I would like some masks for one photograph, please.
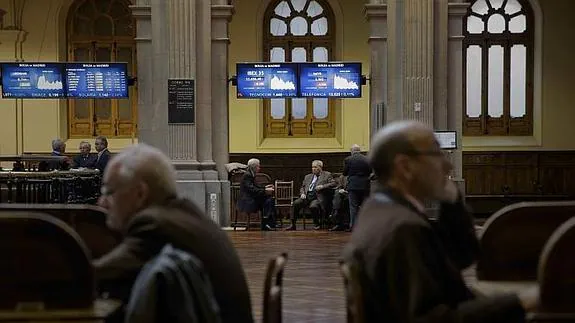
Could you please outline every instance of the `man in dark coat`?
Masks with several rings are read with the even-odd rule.
[[[371,169],[367,157],[361,153],[361,149],[359,145],[353,145],[351,149],[351,155],[345,158],[343,175],[347,177],[347,184],[346,189],[348,193],[350,220],[350,228],[352,228],[356,221],[359,209],[365,199],[369,195],[370,189],[370,179]]]
[[[249,214],[261,211],[262,220],[261,223],[261,230],[268,231],[275,227],[275,202],[272,196],[274,189],[273,184],[270,184],[264,187],[256,182],[256,175],[260,170],[260,161],[256,158],[248,160],[248,167],[245,174],[243,176],[240,185],[240,196],[237,203],[237,208],[239,212],[246,213],[249,217]]]
[[[370,197],[362,207],[357,225],[344,252],[344,260],[359,267],[359,280],[362,286],[366,322],[479,322],[502,323],[521,322],[525,321],[525,312],[535,308],[538,300],[538,290],[527,290],[517,295],[512,294],[486,298],[477,298],[465,285],[461,272],[475,260],[479,249],[472,221],[465,208],[461,195],[452,181],[447,178],[452,166],[442,153],[431,129],[419,122],[405,121],[388,125],[374,136],[370,153],[370,162],[381,186]],[[424,200],[441,201],[441,212],[436,222],[432,222],[425,216]]]
[[[98,136],[95,141],[95,146],[97,153],[95,167],[97,169],[103,174],[111,157],[111,155],[108,149],[108,143],[107,138],[103,136]]]
[[[132,284],[145,263],[160,253],[165,244],[169,244],[196,257],[202,262],[205,272],[210,278],[223,322],[253,322],[250,297],[246,280],[239,258],[228,236],[191,201],[177,196],[177,191],[175,171],[169,159],[159,150],[143,143],[127,148],[111,160],[103,176],[102,193],[99,204],[108,210],[108,226],[124,234],[124,241],[109,253],[93,262],[100,291],[110,293],[111,297],[127,299]]]

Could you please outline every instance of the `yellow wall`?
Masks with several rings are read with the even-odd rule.
[[[19,154],[23,152],[51,152],[51,140],[55,138],[67,139],[68,132],[67,125],[67,109],[65,100],[28,100],[0,99],[0,155]],[[36,61],[43,62],[66,61],[66,53],[65,22],[68,10],[72,0],[27,0],[22,19],[22,29],[26,31],[26,37],[22,44],[21,54],[15,52],[13,32],[0,31],[0,61]],[[5,26],[14,25],[11,0],[0,0],[0,7],[8,12],[5,18]],[[117,151],[132,143],[132,139],[111,139],[109,142],[110,150]],[[94,138],[67,140],[67,148],[69,152],[76,152],[80,141],[87,140],[93,143]]]
[[[575,28],[571,20],[571,13],[575,11],[575,0],[539,0],[542,16],[541,106],[536,122],[536,135],[532,138],[500,138],[490,139],[464,138],[464,150],[523,150],[527,149],[564,150],[575,149],[575,128],[572,123],[575,118],[575,93],[572,80],[575,62],[571,55],[575,50],[575,44],[572,40]],[[338,111],[338,139],[273,139],[262,140],[262,102],[247,100],[237,100],[235,87],[230,87],[230,153],[303,152],[320,151],[324,152],[347,151],[351,144],[357,143],[366,148],[369,140],[369,86],[363,86],[363,99],[345,99]],[[16,100],[0,99],[0,154],[12,154],[24,152],[51,152],[50,141],[55,137],[67,138],[67,110],[64,100],[20,100],[19,106]],[[26,0],[22,23],[28,35],[22,45],[22,55],[18,56],[14,46],[15,32],[0,30],[0,61],[10,61],[21,59],[28,61],[53,61],[64,60],[66,56],[64,29],[67,10],[71,0]],[[363,1],[353,0],[329,0],[336,15],[337,22],[339,52],[338,60],[363,61],[363,74],[369,74],[369,64],[368,27],[363,14]],[[235,63],[242,61],[256,61],[261,59],[261,18],[266,0],[235,1],[236,11],[230,27],[230,75],[235,74]],[[13,24],[11,0],[0,0],[0,7],[8,12],[5,18],[5,27]],[[131,143],[130,139],[110,140],[111,150],[118,150]],[[68,140],[68,151],[75,151],[80,139]],[[19,117],[23,110],[23,120]]]
[[[363,149],[367,149],[369,140],[369,87],[364,85],[362,99],[344,99],[336,109],[336,138],[263,138],[263,109],[262,100],[238,100],[235,86],[230,88],[229,96],[230,108],[230,153],[271,153],[275,152],[290,153],[313,152],[333,152],[348,151],[351,144],[360,144]],[[358,61],[363,63],[363,74],[368,75],[369,71],[370,50],[367,42],[369,35],[369,29],[363,14],[364,2],[356,0],[329,0],[336,17],[336,31],[338,35],[336,39],[336,60],[347,61]],[[258,61],[262,59],[262,46],[261,42],[262,34],[263,15],[266,5],[269,1],[263,0],[235,1],[235,12],[230,28],[229,74],[235,75],[235,63],[240,62]]]
[[[575,150],[575,128],[572,124],[575,120],[575,93],[572,80],[575,70],[575,60],[573,56],[575,49],[573,38],[575,30],[571,14],[575,9],[575,0],[539,0],[542,14],[541,71],[541,98],[539,106],[539,111],[535,111],[535,133],[533,137],[524,137],[506,138],[502,137],[492,138],[479,137],[471,138],[464,138],[463,143],[464,150],[472,151],[493,150]]]

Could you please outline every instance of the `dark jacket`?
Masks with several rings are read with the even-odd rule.
[[[370,186],[370,180],[371,168],[368,161],[367,157],[360,153],[355,153],[345,158],[344,163],[344,168],[343,175],[347,177],[347,190],[369,190]]]
[[[261,209],[264,202],[266,198],[265,187],[260,185],[256,182],[255,178],[250,172],[246,172],[243,176],[240,185],[240,195],[237,204],[237,208],[239,212],[252,213],[256,212]]]
[[[69,170],[71,165],[69,163],[67,159],[65,159],[65,156],[58,152],[53,151],[50,156],[56,157],[60,157],[60,159],[57,159],[45,161],[41,161],[38,166],[38,170],[40,171],[44,171],[63,170],[61,171]]]
[[[227,234],[210,219],[203,214],[195,204],[185,199],[174,199],[166,201],[163,205],[151,206],[137,214],[129,223],[123,242],[108,254],[94,261],[95,269],[100,291],[110,293],[111,297],[126,299],[134,280],[144,264],[160,253],[165,244],[170,244],[197,257],[203,264],[206,272],[210,277],[213,285],[214,293],[220,307],[222,322],[228,322],[249,323],[253,322],[250,296],[244,272],[239,258]]]
[[[337,184],[333,177],[331,173],[327,171],[321,171],[319,174],[315,184],[315,187],[322,184],[323,188],[317,191],[315,196],[322,205],[331,202],[334,193],[333,189],[337,186]],[[314,175],[312,172],[304,177],[300,191],[300,195],[309,193],[308,192],[309,187],[312,182]]]
[[[184,323],[221,323],[218,306],[213,293],[212,285],[208,276],[204,271],[202,263],[195,257],[181,250],[175,249],[170,245],[166,245],[159,254],[145,265],[136,279],[126,311],[125,323],[159,323],[163,322]]]
[[[95,168],[97,159],[97,155],[91,154],[87,155],[78,155],[73,158],[73,167],[78,168]]]
[[[100,170],[101,173],[103,173],[111,157],[111,155],[107,148],[106,148],[98,158],[97,154],[96,157],[95,168],[99,170]]]
[[[526,317],[516,295],[505,295],[489,298],[477,299],[466,286],[460,271],[470,265],[476,258],[479,249],[471,219],[461,199],[455,204],[442,204],[437,222],[432,223],[410,203],[399,195],[389,190],[376,192],[364,204],[361,209],[358,223],[353,232],[350,243],[345,247],[344,258],[349,261],[359,260],[363,280],[364,306],[367,322],[400,322],[405,323],[418,322],[481,322],[500,323],[523,322]]]

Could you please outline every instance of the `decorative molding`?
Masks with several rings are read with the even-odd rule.
[[[461,17],[465,16],[467,12],[470,5],[469,3],[449,3],[448,6],[448,10],[449,16],[461,16]]]
[[[152,15],[151,5],[130,5],[129,7],[132,11],[132,16],[137,20],[150,20]]]
[[[387,9],[387,4],[366,4],[364,7],[364,15],[367,20],[373,19],[376,18],[386,18],[388,14]]]
[[[211,13],[212,19],[223,19],[228,21],[229,22],[235,12],[234,6],[232,5],[212,5],[211,8]]]

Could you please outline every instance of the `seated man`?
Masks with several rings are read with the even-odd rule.
[[[328,231],[343,231],[347,229],[344,222],[345,208],[348,202],[349,204],[348,193],[346,190],[347,178],[343,174],[334,179],[338,185],[336,186],[332,203],[332,211],[330,216],[331,222],[335,225]]]
[[[248,168],[243,177],[240,186],[240,196],[237,203],[237,208],[239,212],[247,213],[247,216],[258,211],[261,211],[262,220],[261,223],[261,230],[269,231],[275,228],[275,202],[272,196],[274,189],[274,185],[272,184],[265,186],[259,185],[256,181],[256,175],[260,170],[260,160],[253,158],[248,161]]]
[[[228,236],[192,202],[178,196],[175,171],[169,158],[156,148],[143,144],[129,147],[111,159],[104,173],[102,187],[102,195],[98,203],[108,211],[107,226],[124,234],[124,241],[109,253],[93,262],[100,291],[109,293],[112,298],[127,299],[134,281],[144,264],[160,253],[165,244],[169,244],[194,256],[202,262],[205,271],[210,278],[223,322],[253,322],[249,291],[240,260]]]
[[[328,196],[328,191],[332,189],[337,185],[330,172],[324,171],[322,169],[324,164],[319,160],[314,160],[312,163],[312,173],[307,175],[305,177],[300,190],[300,196],[293,204],[293,212],[291,222],[293,223],[285,230],[296,230],[296,225],[297,217],[302,210],[309,208],[312,213],[314,224],[314,229],[317,230],[320,228],[319,223],[321,212],[325,211],[331,195]]]
[[[465,284],[461,271],[471,265],[478,255],[479,247],[472,220],[465,207],[463,199],[456,186],[448,177],[453,166],[443,154],[431,128],[414,120],[388,124],[373,137],[370,154],[370,163],[381,186],[369,198],[361,209],[358,223],[344,252],[344,257],[348,263],[355,263],[359,267],[358,276],[363,289],[362,298],[366,322],[473,322],[508,323],[525,321],[525,312],[537,308],[538,289],[526,290],[518,295],[510,294],[481,298],[475,296]],[[424,201],[442,202],[437,221],[430,221],[425,213]]]
[[[73,158],[73,168],[95,168],[96,162],[96,156],[90,154],[91,150],[91,146],[89,142],[85,141],[82,141],[79,146],[80,154]]]

